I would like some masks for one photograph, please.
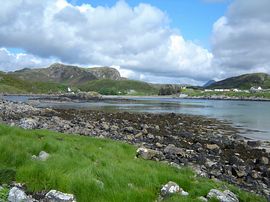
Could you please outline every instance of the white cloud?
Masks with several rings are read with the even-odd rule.
[[[225,77],[250,72],[266,72],[270,73],[270,20],[270,0],[264,0],[257,1],[251,0],[235,0],[231,5],[226,15],[222,17],[214,24],[213,31],[213,35],[212,44],[213,42],[214,65],[220,69],[219,74],[220,77]]]
[[[23,49],[28,53],[40,58],[45,58],[54,57],[66,63],[74,63],[84,65],[96,64],[109,66],[114,65],[121,66],[121,70],[128,76],[135,78],[147,79],[174,78],[189,77],[198,80],[206,80],[211,78],[216,74],[216,70],[211,68],[212,53],[190,41],[187,41],[170,27],[168,16],[160,10],[148,4],[140,4],[134,7],[130,7],[125,1],[120,1],[112,7],[104,7],[102,6],[94,7],[89,4],[85,4],[78,6],[70,4],[65,0],[14,0],[12,1],[0,0],[1,5],[0,10],[0,47],[18,47]],[[167,81],[158,80],[162,83]],[[8,65],[4,69],[9,69]]]
[[[43,67],[48,65],[54,62],[56,62],[56,60],[52,59],[46,59],[37,57],[29,54],[19,53],[16,54],[12,53],[6,49],[4,48],[0,48],[0,71],[12,71],[27,67],[29,68],[34,67]]]

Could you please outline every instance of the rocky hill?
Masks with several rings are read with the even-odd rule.
[[[60,64],[61,63],[56,63],[46,68],[32,69],[27,68],[13,72],[8,73],[22,80],[33,81],[51,82],[55,82],[64,84],[75,85],[85,83],[85,82],[100,79],[105,79],[120,80],[121,78],[120,73],[116,69],[108,67],[90,68],[84,68],[76,66]]]
[[[230,88],[249,89],[254,86],[256,87],[260,86],[265,89],[268,88],[270,88],[270,75],[263,73],[255,73],[251,74],[246,74],[234,77],[231,77],[214,83],[208,86],[207,88],[225,88],[223,89]]]
[[[87,71],[91,73],[96,77],[99,79],[103,79],[118,80],[122,80],[121,76],[118,70],[114,68],[110,67],[98,67],[94,68],[90,68],[84,69]]]

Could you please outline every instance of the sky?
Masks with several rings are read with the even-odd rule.
[[[27,67],[32,68],[46,67],[55,62],[78,65],[83,67],[104,66],[111,66],[117,68],[124,77],[156,83],[185,83],[200,85],[212,79],[218,80],[246,73],[259,72],[270,73],[270,0],[264,0],[130,0],[14,0],[10,1],[0,0],[0,71],[12,71]]]

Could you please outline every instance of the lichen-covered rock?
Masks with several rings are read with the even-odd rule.
[[[48,192],[45,197],[45,200],[47,200],[51,202],[76,202],[76,200],[73,194],[62,193],[62,192],[56,190],[52,190]]]
[[[141,147],[137,149],[137,153],[136,156],[143,159],[148,160],[150,160],[154,158],[154,157],[158,157],[162,154],[161,153],[155,150],[149,149],[142,147]]]
[[[32,158],[34,160],[46,161],[49,157],[51,155],[47,153],[48,152],[42,151],[39,153],[39,156],[33,155]]]
[[[177,183],[170,181],[161,188],[161,193],[160,193],[162,197],[164,197],[168,196],[172,194],[180,193],[182,190]]]
[[[31,118],[24,118],[20,120],[19,125],[21,127],[25,129],[33,129],[37,127],[38,123],[37,121]]]
[[[239,201],[236,195],[232,192],[228,190],[223,191],[223,192],[219,190],[215,189],[211,189],[207,196],[208,199],[214,198],[220,201],[221,202],[239,202]]]
[[[30,201],[25,192],[22,190],[16,187],[13,187],[9,192],[8,197],[8,201],[11,202],[23,202]]]

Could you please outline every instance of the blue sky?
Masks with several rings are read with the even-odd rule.
[[[145,3],[150,4],[158,8],[167,14],[171,21],[171,26],[179,30],[186,40],[191,40],[208,49],[210,49],[210,42],[212,27],[215,21],[225,14],[228,7],[231,1],[227,0],[222,1],[218,1],[212,0],[212,2],[205,0],[125,0],[129,5],[133,7],[141,3]],[[95,7],[98,6],[106,6],[110,7],[114,5],[119,0],[70,0],[68,1],[74,5],[89,4]]]

